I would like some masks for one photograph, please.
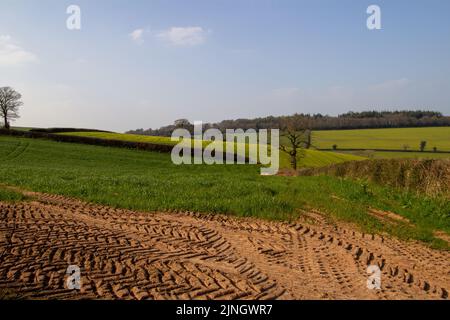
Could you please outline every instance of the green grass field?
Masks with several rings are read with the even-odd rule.
[[[178,142],[171,141],[171,137],[154,136],[150,136],[127,134],[118,133],[98,132],[68,132],[64,133],[58,133],[64,135],[77,136],[98,138],[107,139],[111,139],[125,141],[137,142],[150,143],[172,145],[174,145]]]
[[[357,155],[311,150],[306,150],[306,154],[305,157],[298,160],[298,167],[316,167],[349,161],[365,160],[366,158]],[[149,136],[115,133],[97,132],[69,132],[60,134],[67,135],[82,136],[106,139],[112,139],[126,141],[151,143],[171,145],[175,145],[178,142],[171,141],[170,137]],[[289,156],[285,153],[280,151],[280,168],[290,168],[290,161]],[[209,142],[203,141],[203,146],[207,146]],[[246,147],[248,151],[248,145]]]
[[[403,150],[404,145],[408,145],[410,150],[419,150],[420,141],[424,140],[428,142],[426,150],[431,151],[435,145],[441,151],[450,151],[450,127],[432,127],[430,128],[415,128],[381,129],[344,130],[322,131],[317,131],[313,132],[313,143],[315,147],[322,148],[331,148],[335,144],[341,149],[351,148],[372,149],[390,149],[394,150],[399,149]],[[342,152],[342,149],[337,152],[327,152],[312,150],[307,150],[304,158],[298,161],[298,167],[318,167],[348,161],[352,161],[363,160],[367,158],[381,159],[398,158],[413,158],[417,159],[424,158],[436,159],[443,158],[450,158],[450,153],[410,152],[385,152],[381,151],[355,152]],[[168,137],[147,136],[115,133],[89,132],[72,132],[63,134],[139,142],[174,145],[175,143]],[[290,168],[290,163],[289,157],[284,153],[280,151],[280,164],[281,168]],[[205,147],[208,142],[204,142]]]
[[[11,129],[19,131],[29,131],[34,128],[28,127],[11,127]]]
[[[0,201],[8,202],[12,202],[19,201],[27,199],[24,195],[18,192],[12,190],[4,186],[0,185]]]
[[[66,143],[43,140],[0,136],[0,184],[15,186],[30,190],[64,195],[106,205],[138,210],[184,210],[213,213],[220,213],[280,220],[293,220],[301,214],[299,209],[317,209],[325,213],[329,219],[338,219],[354,223],[366,233],[387,233],[406,239],[424,240],[435,247],[448,248],[446,243],[433,237],[433,230],[440,229],[450,234],[450,203],[442,199],[430,199],[391,190],[385,187],[325,176],[303,177],[261,176],[257,165],[173,165],[170,159],[170,155],[143,151]],[[367,214],[368,207],[395,212],[408,218],[415,225],[393,224],[379,220]]]
[[[367,158],[358,155],[350,154],[346,154],[328,151],[321,151],[309,149],[310,150],[305,150],[305,157],[298,159],[297,164],[298,167],[320,167],[329,165],[339,163],[350,161],[357,161],[366,160]],[[285,153],[280,151],[280,168],[290,168],[290,161],[289,156]]]
[[[427,141],[426,150],[432,151],[434,146],[441,151],[450,151],[450,127],[432,127],[428,128],[406,128],[384,129],[339,130],[323,131],[314,131],[312,139],[314,146],[320,149],[331,149],[335,143],[339,149],[357,148],[364,149],[382,149],[403,150],[404,145],[408,145],[410,150],[419,150],[420,141]]]

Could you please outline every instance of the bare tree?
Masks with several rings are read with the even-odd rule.
[[[292,169],[297,170],[297,161],[305,156],[305,147],[309,148],[311,145],[310,134],[310,130],[305,127],[305,123],[298,119],[285,119],[282,128],[282,136],[288,140],[289,144],[288,146],[280,144],[280,149],[285,153],[289,154]]]
[[[9,130],[10,126],[9,121],[19,118],[18,112],[18,108],[24,104],[19,100],[22,98],[21,94],[16,91],[10,87],[0,87],[0,115],[3,119],[4,123],[4,128]]]

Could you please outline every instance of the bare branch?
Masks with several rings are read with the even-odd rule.
[[[19,118],[18,108],[24,104],[20,99],[22,98],[21,94],[17,92],[11,87],[0,87],[0,116],[4,123],[4,128],[9,129],[10,126],[8,121]]]

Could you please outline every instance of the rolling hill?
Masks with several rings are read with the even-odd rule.
[[[446,246],[432,235],[436,229],[449,233],[448,202],[421,197],[413,194],[395,192],[386,186],[371,184],[328,176],[299,177],[261,176],[257,165],[173,165],[169,154],[53,141],[48,140],[0,136],[0,184],[18,187],[29,190],[78,198],[90,202],[122,208],[146,211],[167,211],[176,210],[228,214],[289,221],[298,217],[302,211],[314,209],[322,212],[331,220],[336,219],[352,222],[364,231],[374,233],[388,233],[402,238],[423,240],[440,247]],[[412,224],[399,224],[381,220],[369,214],[368,208],[394,212],[409,219]],[[0,192],[0,201],[11,200],[11,194]]]
[[[313,150],[306,150],[306,154],[304,158],[298,160],[298,167],[317,167],[349,161],[356,161],[363,160],[366,158],[356,155],[339,153]],[[118,140],[136,142],[161,144],[170,145],[175,145],[177,142],[171,141],[170,137],[154,136],[149,136],[128,134],[101,132],[69,132],[65,133],[59,133],[63,135],[87,137]],[[280,152],[280,168],[289,168],[289,158],[287,154]],[[204,141],[202,145],[206,146],[209,142]]]

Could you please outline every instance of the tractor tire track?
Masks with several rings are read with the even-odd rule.
[[[23,142],[21,141],[17,143],[17,144],[11,151],[1,157],[2,160],[6,161],[13,160],[19,158],[22,154],[26,152],[30,144],[29,142]]]
[[[343,225],[329,225],[314,212],[320,223],[312,225],[300,220],[294,223],[269,222],[251,218],[241,219],[218,215],[183,212],[159,213],[138,212],[90,204],[56,195],[29,193],[36,201],[10,204],[0,203],[0,266],[0,291],[15,292],[18,296],[31,299],[275,299],[447,299],[450,286],[450,253],[430,249],[418,243],[409,243],[373,235],[365,235]],[[65,285],[67,266],[74,264],[81,268],[82,290],[68,290]],[[382,272],[382,290],[367,290],[367,265],[377,264]]]

